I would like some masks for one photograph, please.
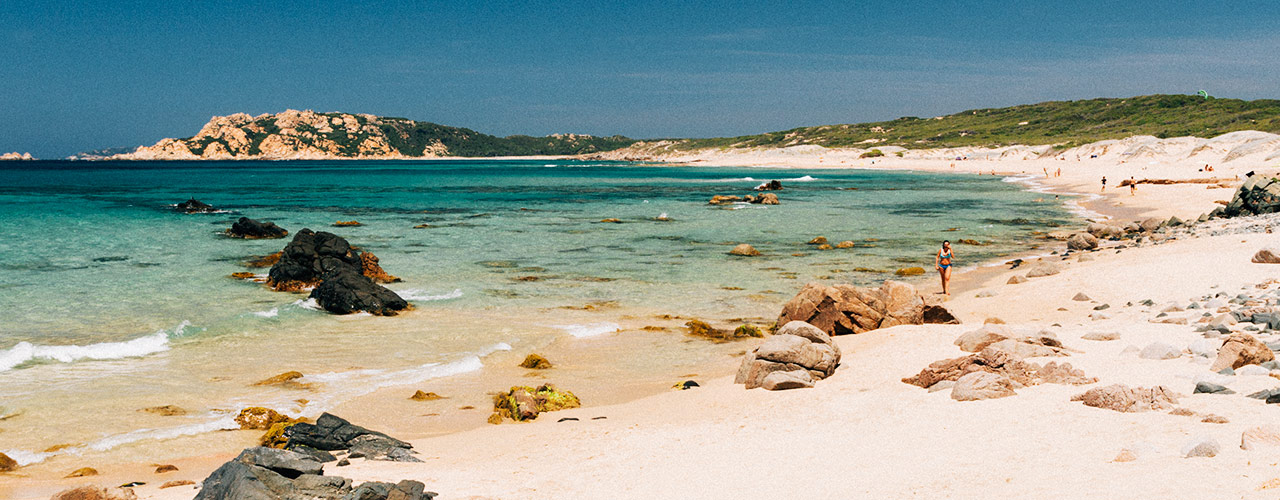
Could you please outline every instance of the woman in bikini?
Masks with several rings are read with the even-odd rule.
[[[941,279],[943,294],[949,295],[949,283],[951,276],[951,269],[954,257],[952,251],[951,245],[949,241],[944,241],[941,248],[935,256],[935,268],[939,271]]]

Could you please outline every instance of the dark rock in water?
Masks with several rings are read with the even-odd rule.
[[[763,183],[755,188],[755,190],[760,191],[765,191],[782,190],[783,186],[779,180],[772,180],[766,183]]]
[[[355,268],[347,266],[340,266],[323,275],[322,282],[311,291],[310,298],[314,298],[321,307],[330,312],[338,314],[346,314],[363,311],[378,315],[390,316],[410,307],[408,302],[392,291],[375,283]]]
[[[224,233],[231,237],[249,239],[269,239],[282,238],[288,235],[288,231],[269,221],[262,222],[245,217],[241,217]]]
[[[175,208],[180,211],[190,214],[199,213],[211,213],[216,211],[215,207],[192,198],[186,201],[176,204]]]
[[[305,228],[298,232],[284,250],[279,260],[270,268],[268,285],[278,290],[295,291],[315,286],[327,272],[345,266],[360,270],[361,262],[358,254],[353,250],[345,239],[328,232],[314,232]]]
[[[1250,177],[1237,191],[1232,199],[1225,207],[1221,207],[1221,215],[1228,217],[1272,213],[1280,211],[1280,182],[1273,178],[1255,175]]]
[[[379,436],[387,439],[402,448],[412,448],[409,444],[390,437],[385,434],[357,426],[341,418],[325,412],[317,419],[315,424],[299,423],[292,426],[286,430],[285,435],[287,441],[286,448],[290,449],[296,446],[307,446],[320,450],[328,451],[349,449],[356,438],[367,435]]]

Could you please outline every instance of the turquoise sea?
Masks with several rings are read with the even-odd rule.
[[[231,426],[225,409],[252,404],[294,405],[288,410],[313,416],[382,388],[406,386],[482,370],[498,355],[518,356],[551,343],[602,337],[625,339],[664,314],[720,322],[769,322],[803,283],[814,280],[874,284],[906,266],[932,267],[933,251],[941,240],[975,239],[983,244],[955,246],[961,268],[1029,248],[1034,231],[1073,220],[1061,205],[999,178],[909,172],[670,166],[602,162],[460,160],[454,161],[132,162],[45,162],[0,164],[0,419],[0,450],[24,463],[40,462],[60,455],[106,452],[117,447]],[[333,232],[378,255],[385,270],[405,280],[388,286],[410,300],[417,309],[396,318],[333,316],[310,307],[303,295],[272,292],[251,281],[228,279],[246,257],[279,251],[288,240],[236,240],[220,235],[240,215],[275,222],[294,233],[302,227]],[[644,353],[599,351],[622,373],[642,371],[657,364],[696,366],[708,353],[675,331],[647,335]],[[713,194],[741,195],[771,179],[782,180],[781,205],[707,205]],[[252,387],[249,383],[288,369],[301,370],[312,385],[305,404],[283,389]],[[170,206],[194,196],[222,212],[184,215]],[[186,416],[160,418],[136,410],[170,402],[189,410]],[[821,251],[805,243],[816,236],[855,242],[855,248]],[[744,259],[725,254],[737,243],[752,243],[764,256]],[[337,220],[359,220],[361,227],[332,227]],[[63,442],[74,446],[54,452],[41,451]]]

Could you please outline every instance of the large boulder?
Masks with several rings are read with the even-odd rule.
[[[933,303],[926,307],[926,301],[912,285],[887,279],[879,288],[863,288],[842,284],[828,286],[818,283],[809,283],[784,306],[777,323],[783,325],[792,321],[806,322],[832,335],[853,334],[903,324],[925,324],[927,319],[937,323],[948,323],[959,322],[939,303]]]
[[[1234,369],[1251,364],[1261,364],[1275,359],[1274,354],[1268,346],[1251,335],[1246,333],[1236,333],[1229,336],[1225,341],[1210,369],[1215,372],[1230,368]]]
[[[1108,386],[1094,388],[1072,398],[1073,401],[1082,401],[1085,405],[1100,408],[1121,412],[1139,412],[1151,410],[1162,410],[1172,408],[1177,402],[1178,396],[1170,390],[1163,386],[1131,388],[1122,384],[1115,384]]]
[[[1163,220],[1155,217],[1151,217],[1144,220],[1139,223],[1141,230],[1145,232],[1151,232],[1156,230],[1160,228],[1166,222]]]
[[[1086,228],[1087,233],[1097,238],[1120,238],[1124,236],[1126,232],[1125,228],[1109,224],[1095,223],[1091,223]]]
[[[288,231],[269,221],[258,221],[245,217],[241,217],[224,233],[230,237],[248,239],[271,239],[282,238],[288,235]]]
[[[735,379],[735,383],[744,384],[748,390],[757,387],[774,390],[812,386],[813,382],[831,376],[840,362],[841,351],[828,334],[815,326],[801,321],[789,321],[767,340],[745,356]],[[784,374],[777,372],[798,372]]]
[[[1238,189],[1233,198],[1225,207],[1221,207],[1220,214],[1229,217],[1272,213],[1280,211],[1280,181],[1274,178],[1255,175],[1250,177]]]
[[[1060,269],[1058,265],[1052,262],[1044,260],[1041,260],[1029,266],[1029,267],[1025,276],[1028,278],[1034,278],[1055,275],[1060,273]]]
[[[321,307],[330,312],[342,314],[364,311],[379,315],[394,315],[399,311],[410,308],[408,302],[392,291],[379,285],[374,280],[392,282],[400,280],[386,273],[378,264],[378,259],[369,252],[362,253],[352,248],[346,240],[332,233],[312,231],[304,228],[297,233],[294,238],[284,249],[280,258],[269,270],[267,284],[279,291],[298,291],[311,288],[310,297],[315,299]]]
[[[1091,250],[1097,248],[1098,244],[1098,239],[1094,236],[1088,233],[1076,233],[1069,238],[1067,242],[1069,250]]]

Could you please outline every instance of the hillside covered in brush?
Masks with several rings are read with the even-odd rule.
[[[1145,135],[1161,138],[1190,136],[1208,138],[1235,131],[1250,130],[1280,133],[1280,101],[1206,98],[1192,95],[1150,95],[1128,98],[1106,98],[1072,101],[1055,101],[1001,108],[978,109],[932,118],[905,117],[881,122],[806,127],[755,135],[721,138],[679,140],[673,146],[678,149],[775,147],[814,145],[834,148],[845,147],[899,146],[911,149],[977,146],[994,147],[1014,145],[1054,145],[1062,149],[1103,140]]]
[[[252,159],[338,159],[359,158],[372,159],[554,155],[571,155],[600,152],[626,147],[636,141],[621,136],[601,137],[572,134],[559,134],[542,137],[520,136],[499,137],[470,130],[401,118],[381,117],[365,114],[327,113],[289,110],[281,113],[252,116],[243,113],[214,117],[194,136],[182,139],[164,139],[152,146],[142,146],[131,152],[115,155],[109,158],[132,160],[229,160]]]

